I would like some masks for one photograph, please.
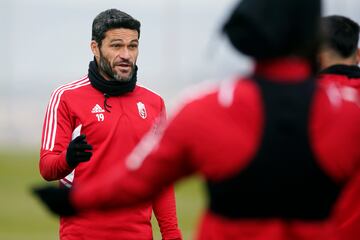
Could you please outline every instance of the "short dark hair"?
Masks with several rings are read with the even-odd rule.
[[[141,26],[140,22],[128,14],[117,9],[108,9],[98,14],[93,21],[92,28],[92,40],[94,40],[101,46],[102,41],[105,37],[105,33],[109,30],[117,28],[122,28],[134,30],[138,31],[138,37],[140,37],[140,26]]]
[[[324,35],[324,46],[326,46],[337,52],[339,55],[345,58],[352,56],[356,51],[358,47],[359,35],[360,28],[358,24],[352,20],[346,17],[337,15],[333,15],[331,16],[323,17],[321,21],[322,28]]]

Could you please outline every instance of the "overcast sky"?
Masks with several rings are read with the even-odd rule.
[[[57,0],[0,0],[0,24],[1,34],[0,45],[2,56],[0,60],[1,67],[0,78],[0,146],[15,144],[38,147],[40,142],[41,128],[45,110],[51,91],[59,85],[78,79],[87,73],[88,62],[93,58],[89,47],[91,35],[91,23],[98,13],[109,8],[117,8],[126,12],[141,21],[142,24],[138,64],[139,68],[139,82],[143,85],[148,86],[162,95],[170,108],[173,96],[188,85],[211,78],[220,78],[239,72],[248,71],[251,61],[231,52],[231,48],[218,32],[228,10],[237,2],[233,0],[181,0],[176,1],[162,0]],[[360,0],[324,0],[324,14],[339,14],[348,16],[360,23]]]

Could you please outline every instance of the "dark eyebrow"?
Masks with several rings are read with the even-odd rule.
[[[111,43],[119,41],[122,42],[124,41],[121,39],[114,39],[110,41]],[[133,39],[135,40],[131,40],[130,43],[138,43],[139,42],[138,39]]]
[[[122,42],[124,41],[121,39],[112,39],[110,42],[110,43],[119,41]]]

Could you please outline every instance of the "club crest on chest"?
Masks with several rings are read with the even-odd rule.
[[[142,102],[138,102],[137,105],[138,111],[141,118],[145,119],[147,118],[147,114],[145,106]]]

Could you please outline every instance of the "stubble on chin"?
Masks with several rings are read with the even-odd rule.
[[[132,65],[131,71],[127,77],[122,76],[114,71],[110,64],[104,57],[100,56],[100,61],[99,68],[100,66],[100,71],[110,79],[108,80],[113,80],[121,82],[129,82],[133,76],[135,68],[135,67],[136,66]]]
[[[131,69],[131,71],[127,77],[122,76],[116,73],[113,74],[113,79],[120,82],[129,82],[133,76],[134,72],[134,65]]]

